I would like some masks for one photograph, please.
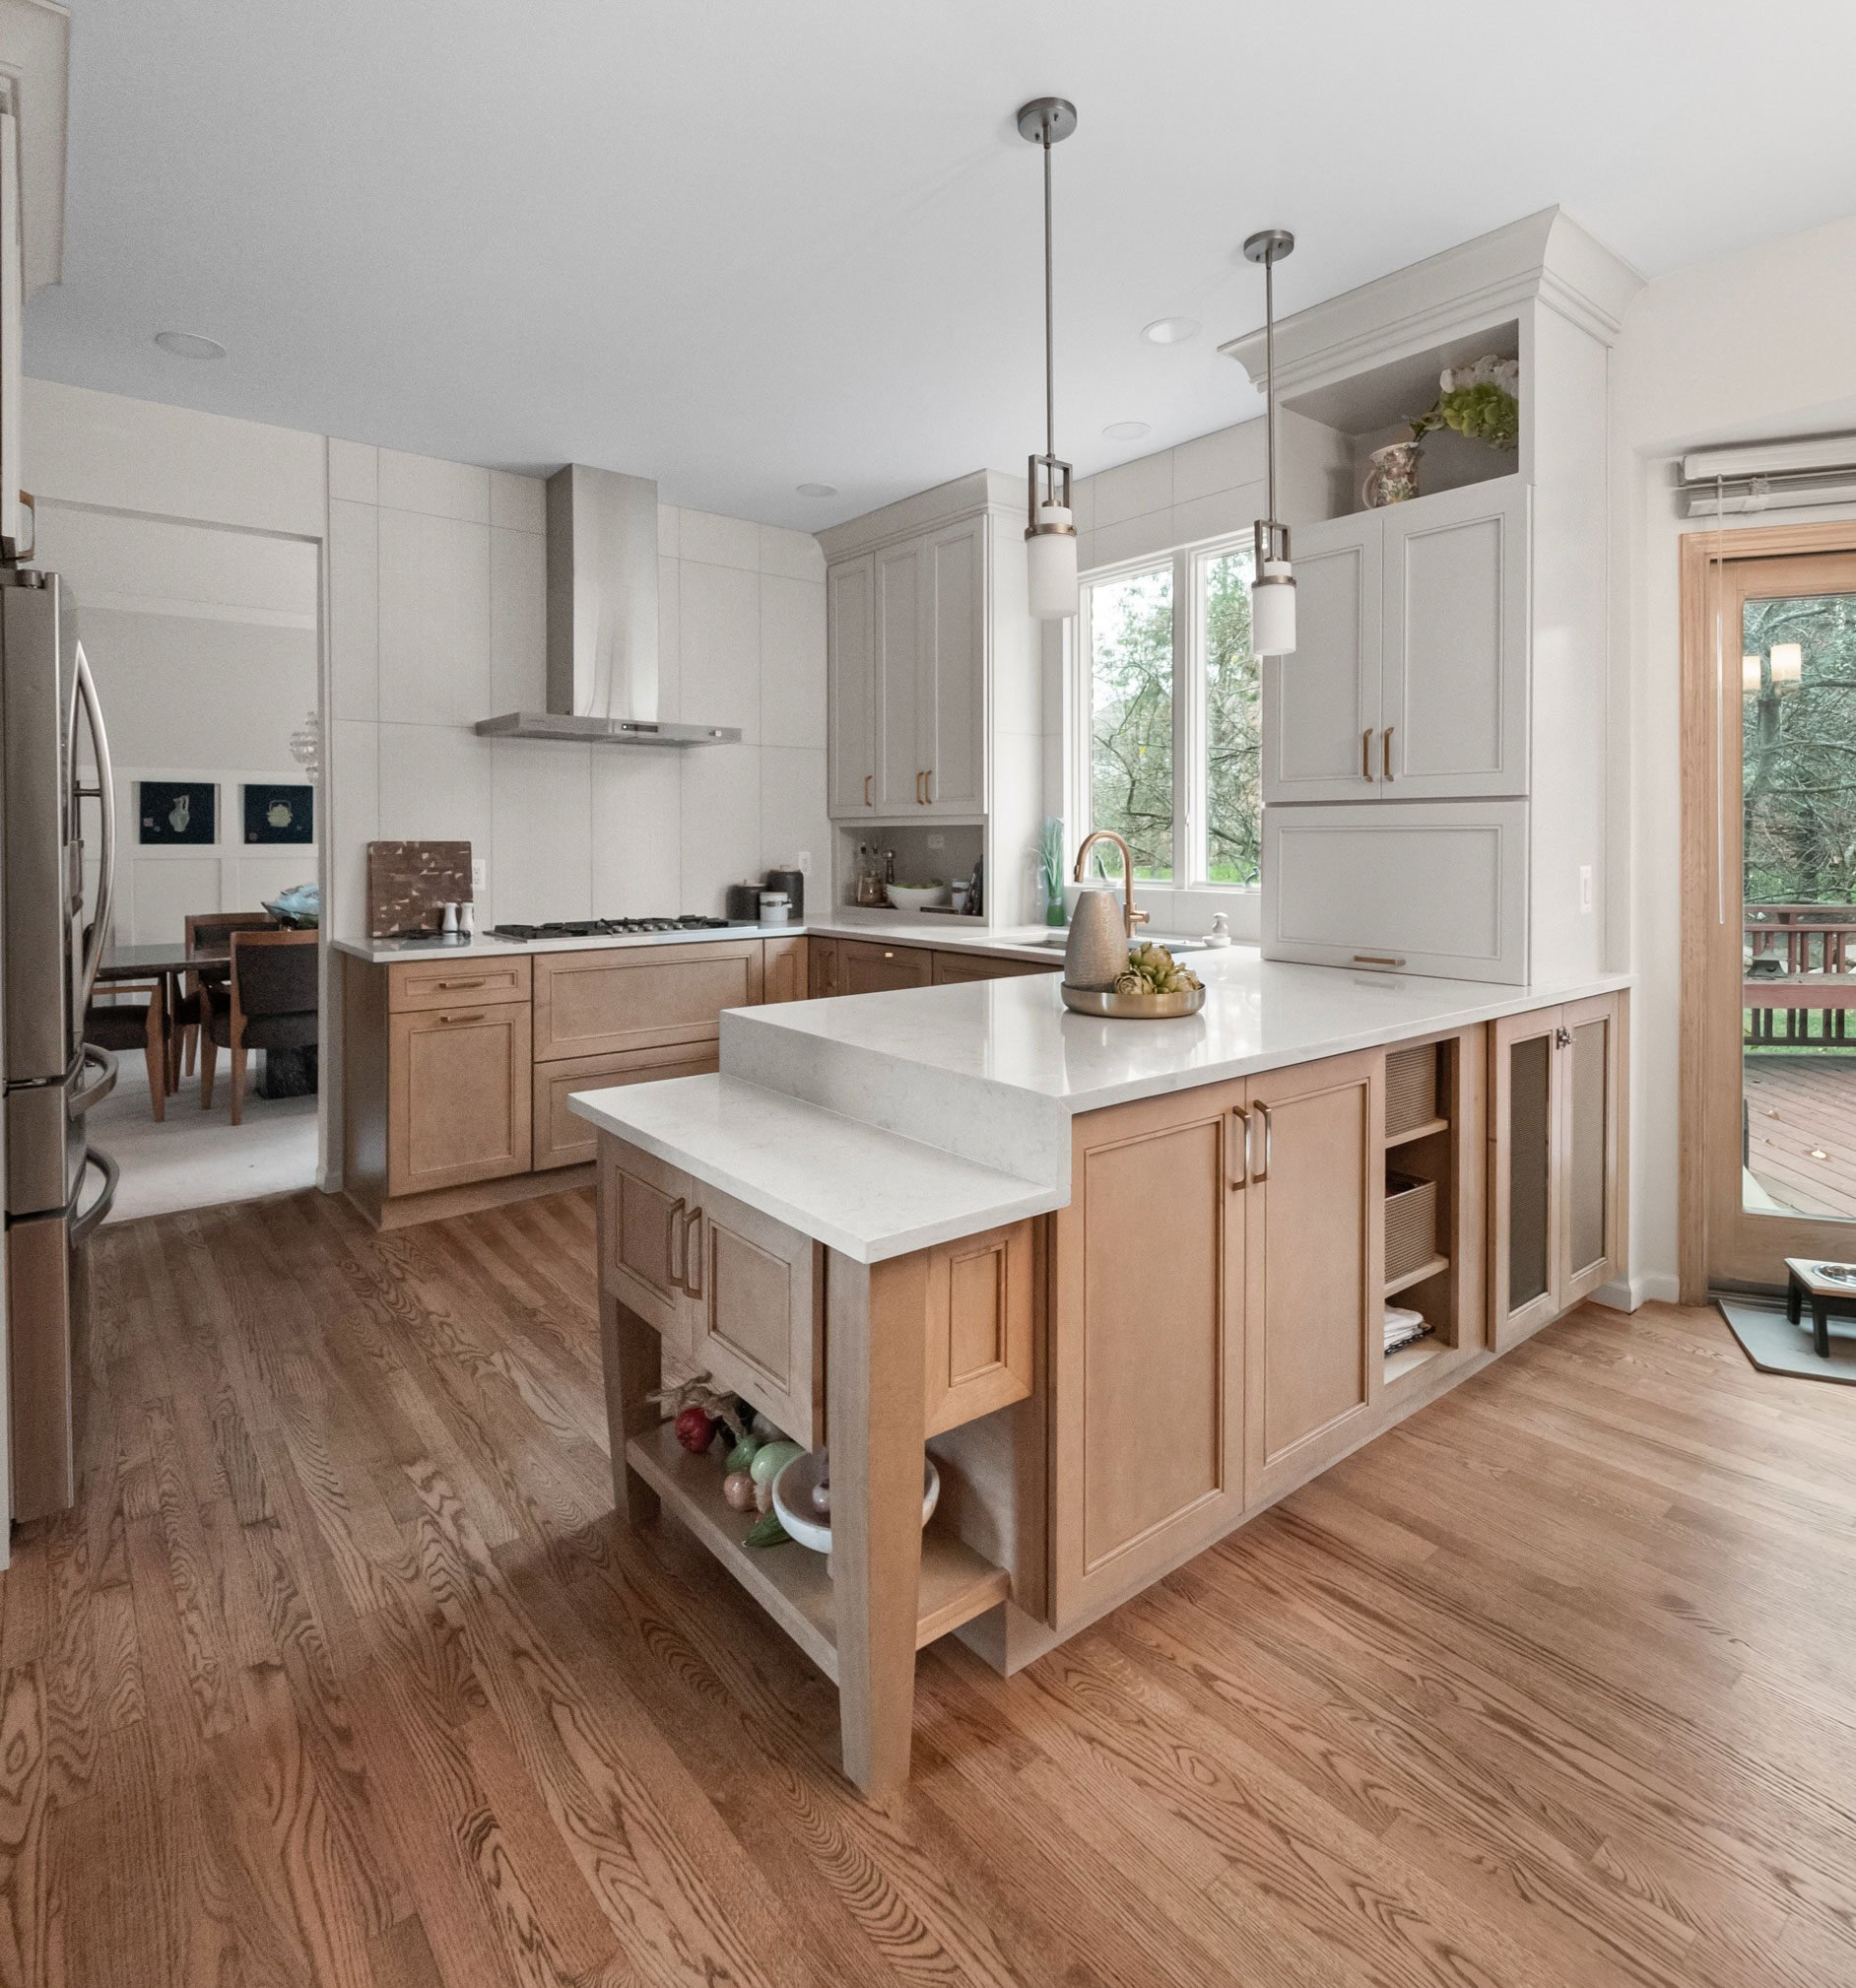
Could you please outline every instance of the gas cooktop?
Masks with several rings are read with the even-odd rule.
[[[537,924],[508,923],[492,927],[490,937],[518,942],[555,939],[636,935],[729,929],[739,921],[700,915],[553,921]]]

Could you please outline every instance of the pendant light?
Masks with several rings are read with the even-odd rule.
[[[1016,114],[1021,136],[1043,147],[1046,415],[1046,452],[1028,457],[1027,573],[1029,614],[1041,620],[1070,619],[1078,609],[1078,557],[1072,505],[1072,465],[1056,457],[1054,446],[1054,356],[1050,148],[1076,130],[1077,112],[1071,101],[1048,96],[1026,102]]]
[[[1274,228],[1250,235],[1242,246],[1246,259],[1263,264],[1266,281],[1266,517],[1255,522],[1255,567],[1251,589],[1251,631],[1253,652],[1259,656],[1291,655],[1296,647],[1295,583],[1291,564],[1289,528],[1277,519],[1275,428],[1273,267],[1294,249],[1293,234]]]

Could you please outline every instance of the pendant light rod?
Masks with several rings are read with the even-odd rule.
[[[1264,267],[1266,290],[1266,517],[1256,522],[1254,571],[1251,589],[1252,643],[1257,655],[1283,657],[1295,649],[1295,584],[1290,557],[1290,532],[1277,513],[1274,367],[1274,263],[1293,251],[1294,236],[1286,230],[1270,229],[1251,234],[1243,244],[1244,256]]]
[[[1054,306],[1051,138],[1050,123],[1046,117],[1040,131],[1043,171],[1045,328],[1047,455],[1054,457]]]
[[[1073,467],[1056,456],[1054,407],[1054,239],[1051,148],[1077,129],[1075,104],[1054,96],[1031,99],[1019,108],[1015,121],[1022,138],[1039,145],[1042,151],[1046,448],[1027,460],[1027,581],[1030,612],[1040,620],[1069,619],[1077,610],[1077,556],[1072,501]]]
[[[1246,259],[1261,264],[1265,270],[1266,292],[1265,355],[1266,359],[1266,505],[1271,525],[1277,522],[1274,370],[1274,317],[1273,275],[1275,262],[1293,253],[1295,236],[1287,230],[1269,229],[1250,235],[1242,246]]]

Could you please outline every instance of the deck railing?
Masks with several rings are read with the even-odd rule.
[[[1748,958],[1744,989],[1746,1045],[1767,1048],[1791,1045],[1856,1049],[1856,1034],[1849,1030],[1848,1018],[1856,996],[1856,905],[1748,903],[1744,908],[1744,933]]]

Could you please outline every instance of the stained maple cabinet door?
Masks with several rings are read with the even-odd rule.
[[[1374,1337],[1382,1332],[1384,1270],[1383,1056],[1375,1050],[1322,1060],[1250,1078],[1250,1160],[1246,1214],[1246,1467],[1249,1503],[1267,1500],[1352,1446],[1376,1399],[1379,1369]]]
[[[1073,1126],[1073,1200],[1054,1217],[1052,1330],[1053,1491],[1051,1554],[1053,1622],[1060,1629],[1094,1615],[1236,1523],[1243,1510],[1245,1240],[1244,1083],[1212,1086],[1079,1116]]]
[[[395,1196],[468,1184],[531,1170],[531,1010],[527,1002],[505,1002],[479,1009],[400,1012],[390,1018],[388,1085],[388,1195]]]

